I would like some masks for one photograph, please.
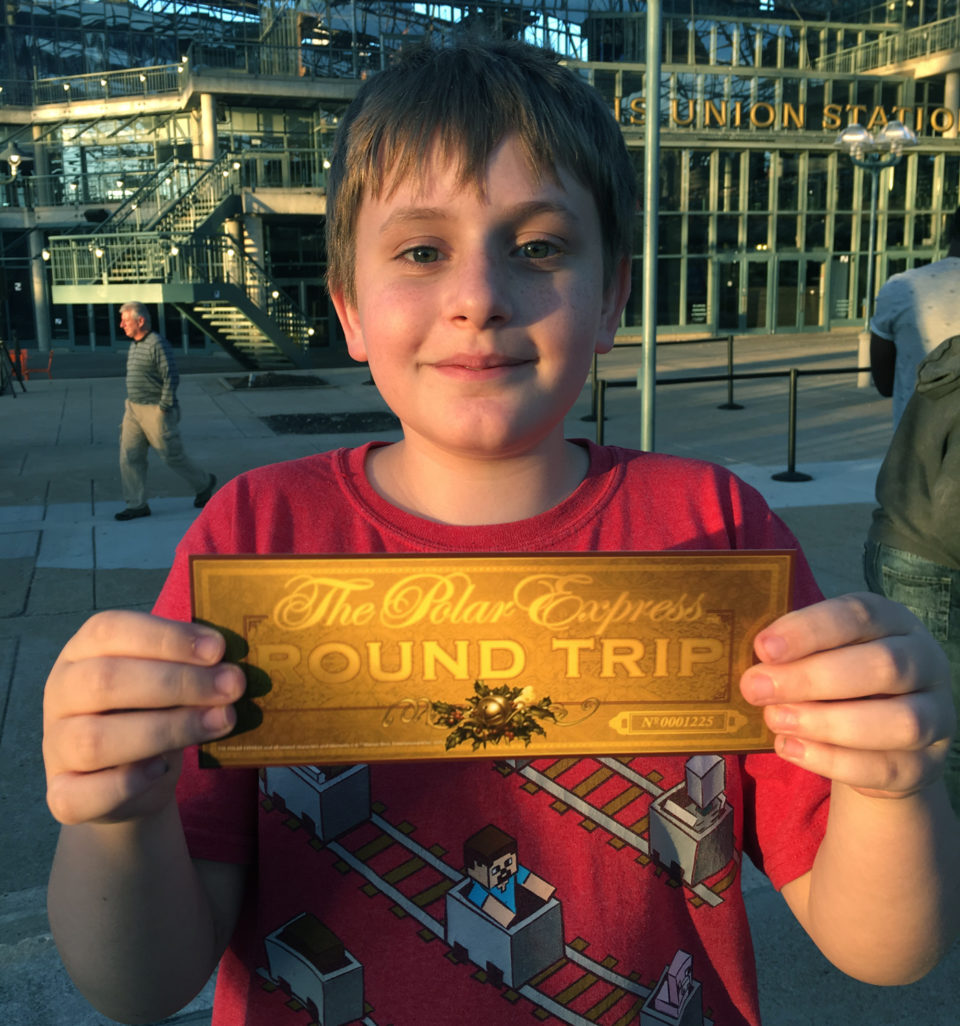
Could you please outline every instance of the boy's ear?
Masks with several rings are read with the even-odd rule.
[[[617,328],[620,326],[620,319],[631,291],[632,263],[629,257],[623,256],[617,262],[609,285],[604,294],[601,312],[601,324],[594,350],[599,354],[609,352],[613,347]]]
[[[330,296],[345,335],[349,356],[359,362],[366,362],[367,358],[362,332],[356,307],[347,301],[342,289],[330,289]]]

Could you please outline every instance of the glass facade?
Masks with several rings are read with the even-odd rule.
[[[426,38],[442,42],[476,31],[550,45],[598,90],[621,126],[643,187],[645,119],[655,115],[661,132],[658,178],[658,324],[665,330],[700,333],[808,331],[859,323],[865,305],[872,179],[835,146],[836,135],[852,121],[876,130],[895,118],[915,129],[919,143],[879,179],[873,282],[943,255],[943,224],[960,199],[960,12],[958,0],[893,0],[885,4],[808,2],[787,5],[737,0],[663,0],[659,108],[647,109],[646,5],[628,0],[544,0],[523,4],[221,2],[36,0],[7,3],[0,47],[0,230],[5,334],[59,344],[111,344],[116,333],[108,305],[96,302],[50,303],[50,285],[37,270],[38,255],[54,237],[85,231],[131,203],[172,162],[200,164],[230,154],[243,207],[221,231],[235,232],[274,285],[306,313],[314,347],[331,346],[337,336],[323,289],[323,165],[338,116],[362,77],[376,73],[400,47]],[[641,322],[643,207],[635,224],[634,288],[625,323]],[[166,309],[167,332],[189,344],[206,344],[188,310]],[[16,176],[2,157],[12,143],[26,156]],[[282,202],[256,201],[268,194],[284,196]]]

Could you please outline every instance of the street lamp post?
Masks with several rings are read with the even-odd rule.
[[[875,135],[859,124],[849,124],[836,139],[835,145],[846,150],[853,164],[869,172],[871,176],[871,199],[869,225],[868,255],[864,309],[864,327],[859,337],[858,356],[858,367],[869,366],[870,338],[870,322],[874,297],[873,280],[876,255],[876,226],[879,176],[882,171],[899,164],[905,147],[917,145],[917,138],[914,132],[899,121],[890,121]],[[868,387],[870,383],[870,374],[865,372],[857,377],[857,387]]]

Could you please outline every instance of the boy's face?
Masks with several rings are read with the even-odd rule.
[[[608,290],[603,289],[603,261],[598,214],[591,194],[563,169],[538,181],[529,171],[517,142],[509,137],[490,156],[482,193],[471,184],[457,185],[457,167],[435,152],[416,181],[404,181],[389,195],[364,199],[357,218],[355,276],[357,303],[349,306],[339,292],[332,295],[354,359],[367,361],[382,395],[403,424],[405,442],[471,457],[521,456],[563,437],[563,418],[581,391],[593,353],[609,350],[629,288],[628,262],[622,261]]]

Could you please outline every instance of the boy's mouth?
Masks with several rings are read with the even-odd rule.
[[[534,362],[530,359],[499,354],[456,354],[450,357],[433,362],[432,366],[444,372],[474,374],[490,374],[507,370]]]

